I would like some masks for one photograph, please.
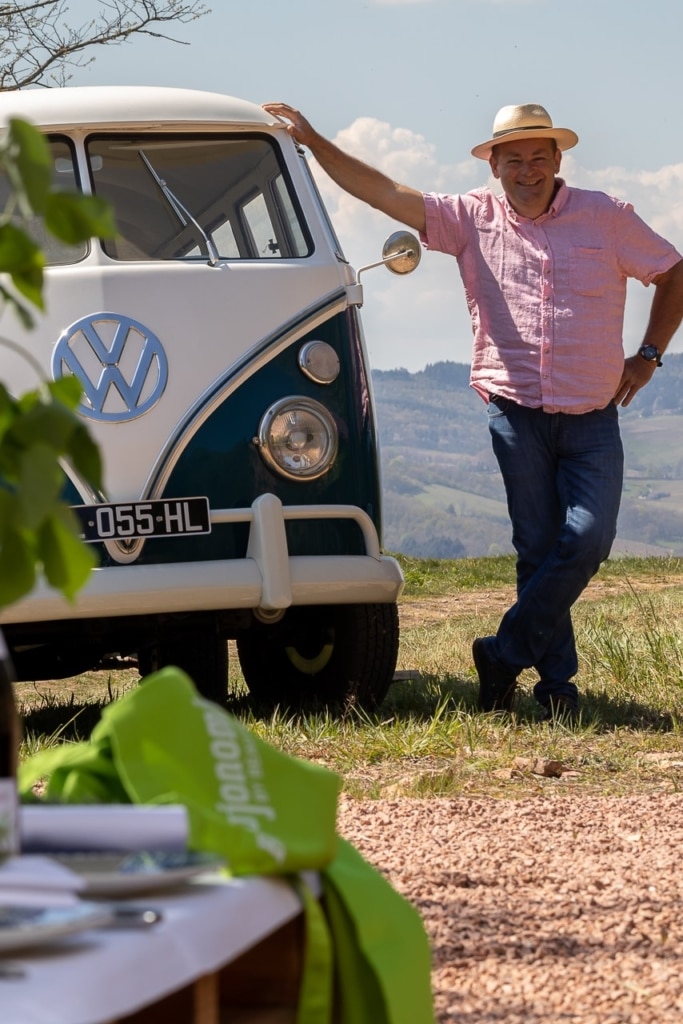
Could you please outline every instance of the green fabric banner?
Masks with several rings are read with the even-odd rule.
[[[19,785],[23,801],[36,800],[32,790],[37,780],[48,777],[42,798],[45,802],[183,804],[188,808],[191,849],[221,854],[233,875],[276,874],[290,877],[301,896],[306,919],[307,948],[297,1024],[332,1024],[334,993],[340,1010],[339,1024],[434,1024],[428,941],[419,914],[335,831],[340,778],[325,768],[285,755],[254,735],[224,709],[200,696],[189,678],[178,668],[166,668],[144,679],[139,687],[105,708],[89,742],[57,746],[40,752],[19,767]],[[306,869],[320,871],[323,883],[323,911],[305,890],[297,873]]]

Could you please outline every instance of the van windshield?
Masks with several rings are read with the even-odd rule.
[[[283,259],[307,256],[312,249],[301,215],[270,139],[255,135],[191,135],[146,133],[97,135],[89,137],[86,146],[93,191],[112,203],[119,235],[102,243],[106,253],[115,260],[190,260],[195,261]]]

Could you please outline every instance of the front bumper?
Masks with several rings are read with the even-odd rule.
[[[284,506],[273,494],[263,494],[249,508],[211,511],[212,523],[249,522],[248,550],[245,559],[141,565],[131,564],[95,569],[73,604],[42,582],[29,596],[0,612],[0,624],[21,623],[235,609],[253,609],[272,614],[294,605],[395,603],[403,588],[403,574],[395,559],[381,555],[375,526],[369,516],[356,506]],[[285,521],[323,518],[354,519],[363,534],[366,555],[340,556],[292,556],[288,555]]]

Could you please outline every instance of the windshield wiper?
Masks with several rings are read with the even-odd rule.
[[[220,261],[220,256],[213,240],[209,234],[183,205],[168,186],[165,180],[161,178],[143,151],[139,148],[138,153],[166,200],[183,227],[187,227],[189,222],[204,240],[209,256],[209,265],[216,266]]]

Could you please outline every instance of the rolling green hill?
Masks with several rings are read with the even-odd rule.
[[[380,434],[384,498],[384,548],[418,557],[453,558],[505,553],[512,550],[503,488],[490,446],[484,402],[468,387],[469,366],[441,361],[413,374],[404,369],[372,372]],[[615,553],[683,555],[683,355],[669,355],[652,380],[628,408],[620,411],[626,458],[626,476]]]

